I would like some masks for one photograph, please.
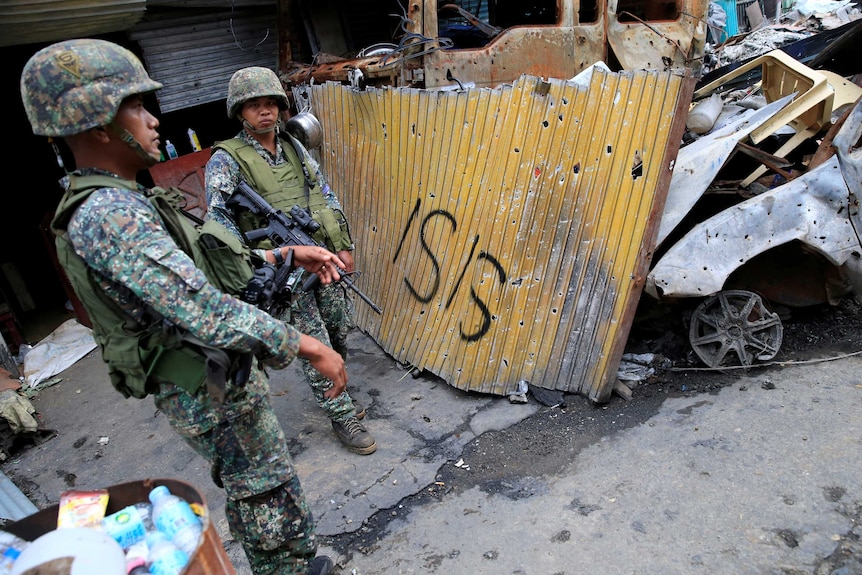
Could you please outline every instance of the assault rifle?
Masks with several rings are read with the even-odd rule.
[[[309,213],[297,205],[292,207],[289,216],[280,210],[275,209],[242,179],[235,192],[226,202],[227,207],[233,210],[243,208],[266,219],[266,226],[246,233],[246,240],[252,244],[261,238],[268,238],[275,246],[298,245],[325,247],[312,238],[312,234],[319,228],[319,224],[312,219]],[[378,314],[383,311],[354,284],[354,276],[358,276],[360,272],[348,272],[337,267],[340,277],[338,281],[355,293]],[[307,292],[318,284],[319,277],[313,273],[301,288]]]
[[[295,287],[296,278],[292,275],[295,268],[293,264],[293,251],[291,248],[283,264],[278,268],[272,264],[266,263],[255,269],[253,277],[249,281],[241,297],[245,301],[255,305],[275,316],[279,316],[290,303],[290,297]]]
[[[256,267],[251,278],[241,293],[236,294],[241,300],[256,306],[277,318],[290,304],[290,296],[293,292],[296,282],[293,261],[294,251],[290,249],[281,268],[265,262]],[[207,376],[207,386],[210,394],[217,403],[222,403],[225,392],[224,383],[229,377],[235,386],[242,387],[247,383],[255,356],[251,353],[246,353],[236,356],[229,356],[226,352],[206,346],[183,332],[180,337],[193,344],[206,356]],[[221,249],[225,245],[210,235],[202,234],[199,239],[207,249],[214,250]],[[201,226],[204,222],[188,212],[183,213]]]
[[[251,352],[236,354],[212,347],[204,343],[186,331],[175,326],[162,318],[163,329],[195,348],[205,357],[207,389],[214,401],[219,404],[223,402],[225,394],[225,384],[228,379],[237,387],[242,387],[247,383],[255,356]],[[290,248],[283,264],[279,267],[265,262],[258,265],[241,293],[234,294],[241,300],[256,306],[274,316],[278,317],[290,303],[290,296],[295,288],[296,276],[292,273],[295,269],[293,262],[294,251]],[[200,233],[199,240],[204,250],[217,251],[223,249],[225,244],[212,234]],[[204,226],[204,220],[185,210],[179,209],[184,215],[198,226]],[[150,315],[155,318],[161,318],[160,314],[148,308]]]
[[[291,249],[280,268],[266,262],[255,269],[254,273],[240,297],[245,302],[250,303],[277,317],[290,305],[290,298],[296,281],[292,273],[295,268],[293,264],[293,250]],[[244,386],[250,375],[254,354],[246,353],[239,357],[233,377],[234,385]]]

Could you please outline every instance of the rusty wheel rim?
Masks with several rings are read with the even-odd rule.
[[[702,302],[692,315],[689,336],[691,346],[703,362],[710,367],[750,366],[756,361],[768,361],[777,355],[783,339],[783,328],[778,314],[770,311],[758,294],[742,290],[727,290],[711,296]]]

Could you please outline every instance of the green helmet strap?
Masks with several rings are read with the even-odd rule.
[[[107,127],[125,143],[133,149],[141,159],[145,161],[148,167],[153,166],[158,163],[159,159],[154,157],[144,150],[143,146],[136,140],[130,132],[124,128],[119,128],[115,123],[111,122]]]

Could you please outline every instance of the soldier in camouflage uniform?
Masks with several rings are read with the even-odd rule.
[[[112,342],[128,340],[128,334],[159,319],[158,329],[169,327],[202,347],[178,347],[192,357],[202,348],[254,354],[262,364],[282,369],[299,354],[335,383],[333,394],[346,388],[347,377],[343,359],[327,346],[249,304],[215,289],[187,253],[180,249],[173,228],[170,233],[146,190],[133,182],[138,171],[154,164],[160,156],[157,119],[144,108],[142,95],[162,87],[148,76],[139,60],[128,50],[104,40],[81,39],[57,43],[37,52],[27,63],[20,78],[22,99],[34,134],[63,139],[77,167],[61,181],[66,191],[52,226],[58,234],[58,253],[94,324],[93,329],[112,377],[131,369],[109,359]],[[333,563],[325,556],[317,557],[313,521],[288,451],[286,439],[270,404],[268,382],[263,369],[255,363],[245,384],[223,379],[223,397],[217,402],[202,385],[185,388],[163,378],[154,381],[146,372],[146,386],[140,396],[153,393],[156,406],[185,441],[212,464],[214,481],[227,489],[226,513],[232,535],[241,542],[255,574],[329,574]],[[294,261],[318,272],[323,284],[339,278],[326,270],[345,263],[323,248],[296,248]],[[83,201],[74,201],[76,182],[92,177],[105,184],[84,191]],[[111,316],[106,310],[117,314],[117,325],[105,325],[95,320]],[[169,369],[162,372],[186,381],[189,374]],[[196,379],[203,381],[203,362],[198,358]],[[151,348],[133,349],[136,360]]]
[[[271,205],[287,214],[294,205],[306,208],[321,225],[316,238],[347,263],[346,272],[355,271],[352,253],[354,246],[339,200],[327,184],[316,162],[298,140],[280,130],[280,113],[288,108],[288,99],[279,79],[271,69],[260,67],[250,67],[235,71],[229,83],[227,102],[228,117],[240,120],[243,128],[233,139],[216,143],[205,171],[208,206],[207,217],[219,221],[239,235],[261,226],[252,214],[233,211],[226,204],[242,178]],[[326,343],[346,358],[347,336],[352,325],[350,305],[345,289],[337,283],[308,291],[296,290],[288,315],[282,317],[301,331]],[[333,383],[307,361],[301,360],[302,369],[320,407],[324,409],[339,440],[351,451],[364,455],[373,453],[377,447],[376,441],[359,420],[365,416],[365,410],[353,401],[347,391],[334,398],[327,394]],[[252,247],[274,248],[264,237]]]

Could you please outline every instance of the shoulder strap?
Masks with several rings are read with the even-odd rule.
[[[286,137],[280,137],[285,154],[290,162],[293,163],[295,168],[298,166],[300,167],[304,177],[304,194],[307,203],[310,195],[310,189],[314,187],[317,183],[316,178],[313,178],[307,165],[307,160],[302,148],[298,141],[287,133]],[[284,144],[289,143],[289,147]]]
[[[269,166],[252,146],[238,138],[234,138],[213,145],[213,149],[222,149],[231,155],[237,162],[247,181],[255,181],[261,192],[276,193],[280,190],[280,184]]]
[[[132,190],[138,189],[136,183],[114,177],[102,175],[92,175],[86,176],[70,175],[68,188],[61,199],[51,223],[52,232],[56,235],[61,235],[65,233],[69,222],[76,209],[87,199],[94,190],[105,187],[117,187]]]

